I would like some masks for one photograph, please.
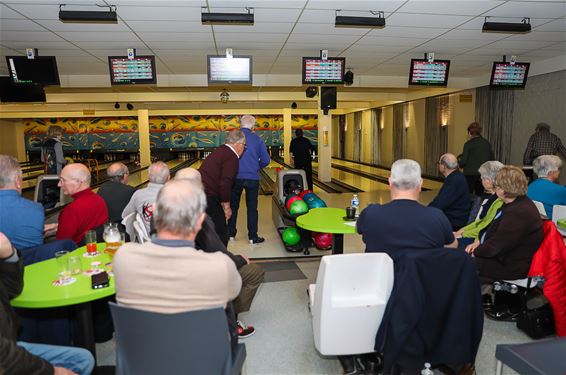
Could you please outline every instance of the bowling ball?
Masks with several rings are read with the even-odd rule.
[[[300,193],[299,194],[300,197],[303,198],[304,198],[305,195],[311,193],[313,193],[313,191],[311,190],[306,189],[308,190],[304,190]]]
[[[289,246],[293,246],[299,243],[301,239],[298,231],[297,228],[293,227],[288,227],[283,231],[282,235],[282,239],[285,245]]]
[[[289,211],[292,216],[298,216],[304,214],[309,211],[309,209],[306,203],[302,200],[297,200],[290,205]]]
[[[288,194],[289,193],[295,192],[299,187],[299,183],[294,179],[289,179],[284,185],[284,192]]]
[[[285,204],[287,209],[289,210],[292,203],[298,201],[298,200],[302,200],[301,198],[295,195],[296,196],[288,196]]]
[[[326,205],[324,201],[319,198],[315,198],[307,203],[309,208],[309,209],[320,208],[326,207]]]
[[[309,197],[317,197],[316,194],[315,194],[312,192],[305,194],[302,196],[303,200],[307,201],[305,200],[309,199]]]
[[[308,206],[310,203],[311,202],[319,199],[318,196],[313,193],[311,193],[306,195],[305,195],[303,199],[307,204]]]
[[[332,234],[328,233],[324,233],[312,232],[312,238],[315,245],[318,249],[325,250],[332,248]]]

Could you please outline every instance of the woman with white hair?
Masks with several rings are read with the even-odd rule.
[[[548,218],[552,218],[554,205],[566,205],[566,187],[559,185],[557,182],[560,176],[562,161],[558,156],[550,155],[543,155],[536,158],[533,163],[533,171],[539,177],[529,185],[527,195],[531,199],[543,203],[546,213]]]

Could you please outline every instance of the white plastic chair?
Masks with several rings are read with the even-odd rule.
[[[546,218],[548,218],[546,211],[542,202],[533,200],[533,202],[537,208],[541,217]]]
[[[360,254],[345,254],[324,256],[321,261],[316,284],[309,285],[309,293],[315,346],[322,355],[350,355],[374,352],[375,338],[393,287],[394,269],[392,260],[386,253],[362,253]]]
[[[135,242],[138,242],[143,244],[145,242],[150,241],[150,237],[146,229],[143,221],[140,215],[136,214],[135,219],[132,224],[134,229],[135,235]]]
[[[553,206],[553,210],[552,221],[557,225],[557,221],[561,219],[566,219],[566,205],[555,205]],[[559,232],[564,236],[566,236],[566,230],[560,228],[558,225],[556,226]]]

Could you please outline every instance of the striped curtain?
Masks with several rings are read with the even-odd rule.
[[[495,159],[500,161],[505,164],[509,163],[510,159],[512,143],[511,145],[513,126],[514,96],[514,90],[500,90],[492,89],[488,86],[476,88],[475,120],[483,127],[485,138],[490,141],[494,151]]]
[[[361,160],[362,150],[362,113],[363,112],[359,111],[354,113],[353,119],[354,119],[353,129],[354,135],[353,156],[354,160],[359,162]]]
[[[406,111],[404,109],[406,103],[401,103],[393,105],[393,161],[404,158],[405,152],[405,143],[404,116]]]
[[[381,154],[380,150],[382,149],[382,131],[381,127],[382,113],[382,108],[377,108],[372,110],[371,115],[370,144],[372,145],[371,154],[371,159],[370,163],[376,165],[380,165],[381,161]]]
[[[442,96],[440,97],[434,97],[426,98],[425,103],[425,131],[424,158],[423,175],[434,176],[439,177],[438,165],[438,161],[441,155],[447,152],[448,136],[447,126],[442,126],[441,112],[448,104],[449,96]]]

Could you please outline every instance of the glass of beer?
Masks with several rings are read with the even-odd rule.
[[[88,254],[93,255],[97,252],[97,248],[96,233],[94,230],[92,230],[85,233],[85,241],[87,252]]]
[[[61,282],[63,282],[69,279],[71,275],[70,267],[69,266],[69,252],[67,251],[59,251],[55,253],[55,254],[58,270],[58,277]]]
[[[113,223],[109,223],[105,225],[103,237],[106,243],[105,252],[109,255],[112,260],[116,252],[122,244],[122,237],[120,232],[117,226],[117,224]]]

